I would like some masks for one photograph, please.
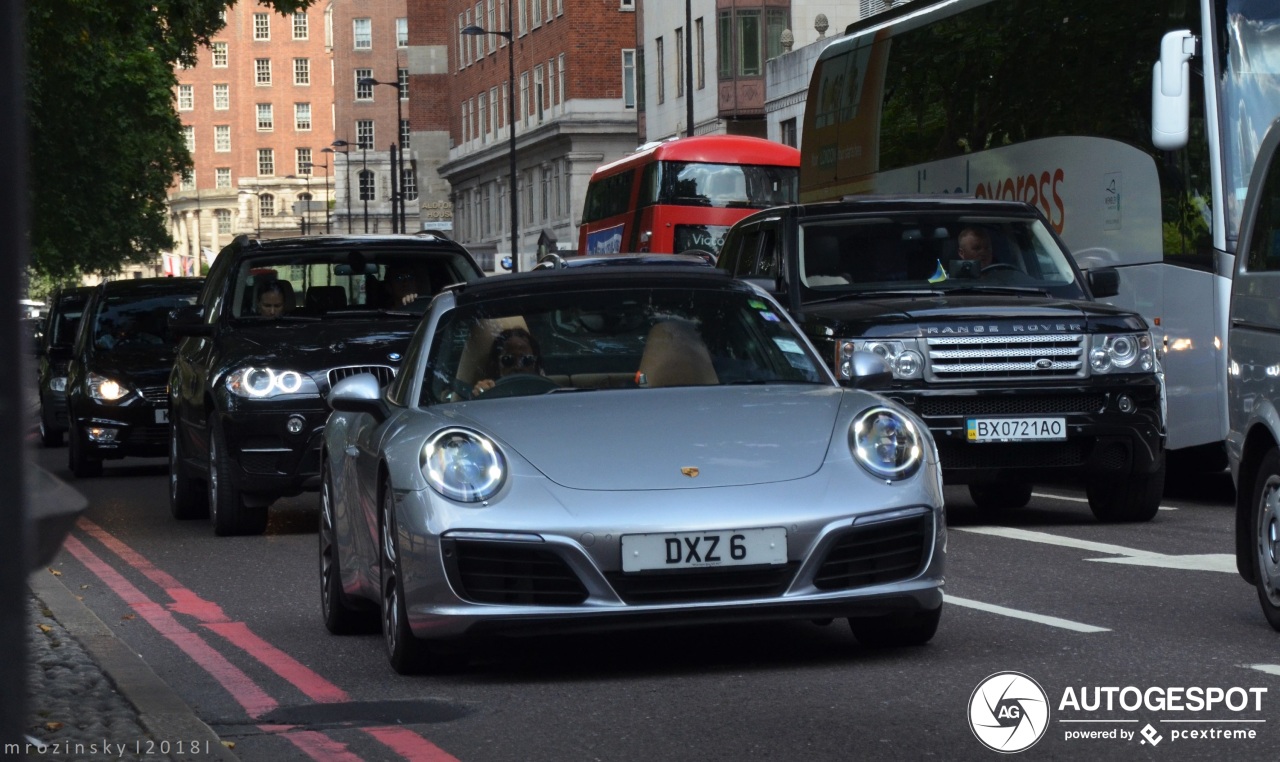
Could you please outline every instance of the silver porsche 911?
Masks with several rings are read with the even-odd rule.
[[[946,534],[937,453],[926,428],[905,409],[868,390],[839,385],[781,306],[762,290],[708,268],[645,266],[534,271],[460,285],[439,295],[419,326],[397,377],[383,389],[372,375],[353,376],[333,386],[323,448],[319,554],[324,624],[335,634],[360,629],[379,614],[392,668],[409,672],[446,666],[459,643],[473,636],[776,619],[848,620],[856,639],[866,645],[915,645],[931,640],[940,619]],[[855,381],[873,384],[888,379],[888,369],[876,355],[858,355]]]

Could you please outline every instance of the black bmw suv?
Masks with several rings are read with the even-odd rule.
[[[171,426],[169,440],[171,514],[178,519],[210,517],[217,535],[260,534],[266,527],[269,506],[275,499],[318,488],[320,439],[329,411],[323,398],[337,380],[360,373],[373,373],[386,382],[396,373],[409,339],[433,295],[449,284],[479,279],[484,274],[464,247],[438,234],[318,236],[261,241],[240,235],[216,256],[197,305],[174,318],[173,331],[184,336],[170,378]]]
[[[945,196],[876,197],[855,195],[842,201],[785,206],[758,212],[736,223],[727,235],[717,266],[777,293],[842,380],[850,379],[856,351],[879,353],[891,367],[893,383],[878,391],[907,405],[927,423],[937,443],[945,482],[967,485],[977,507],[995,510],[1021,507],[1030,501],[1033,483],[1082,482],[1095,517],[1105,521],[1149,520],[1157,514],[1165,477],[1165,396],[1163,375],[1148,326],[1139,315],[1094,300],[1118,293],[1119,273],[1108,267],[1081,274],[1066,248],[1036,208],[1024,203]]]

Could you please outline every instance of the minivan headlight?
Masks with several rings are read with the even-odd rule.
[[[472,431],[460,428],[449,428],[436,433],[424,444],[420,458],[420,465],[423,475],[432,488],[446,498],[462,502],[477,502],[487,500],[497,493],[503,485],[507,470],[504,455],[491,439]]]
[[[226,388],[232,393],[245,398],[260,399],[299,394],[319,394],[319,389],[313,380],[305,374],[292,370],[282,370],[265,367],[247,367],[236,370],[226,377]]]
[[[919,467],[925,455],[919,431],[911,419],[888,407],[874,407],[860,413],[851,425],[849,435],[849,445],[855,460],[875,477],[887,480],[897,480],[909,478]]]
[[[125,385],[112,378],[91,372],[87,374],[86,382],[87,390],[90,397],[104,401],[113,402],[120,399],[129,393],[130,389]]]
[[[1149,332],[1117,334],[1099,334],[1090,336],[1091,348],[1089,354],[1089,364],[1092,372],[1097,374],[1120,373],[1146,373],[1153,372],[1156,366],[1153,340]]]

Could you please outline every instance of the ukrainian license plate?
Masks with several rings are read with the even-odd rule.
[[[168,409],[166,408],[159,408],[155,410],[155,422],[158,424],[165,424],[169,422]]]
[[[783,527],[717,531],[625,535],[621,537],[624,573],[663,569],[682,569],[748,565],[785,564],[787,560],[786,532]]]
[[[1016,441],[1060,441],[1066,439],[1066,424],[1064,418],[1007,418],[1003,419],[975,418],[966,421],[967,441],[974,442]]]

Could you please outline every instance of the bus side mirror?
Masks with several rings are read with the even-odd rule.
[[[1095,298],[1104,298],[1114,296],[1119,293],[1119,273],[1116,269],[1108,267],[1094,269],[1089,271],[1087,276],[1090,290]]]
[[[1152,98],[1152,140],[1155,147],[1161,150],[1176,150],[1187,146],[1189,131],[1190,96],[1191,81],[1188,62],[1195,53],[1197,39],[1189,30],[1179,30],[1164,34],[1161,43],[1159,60],[1153,65]]]

